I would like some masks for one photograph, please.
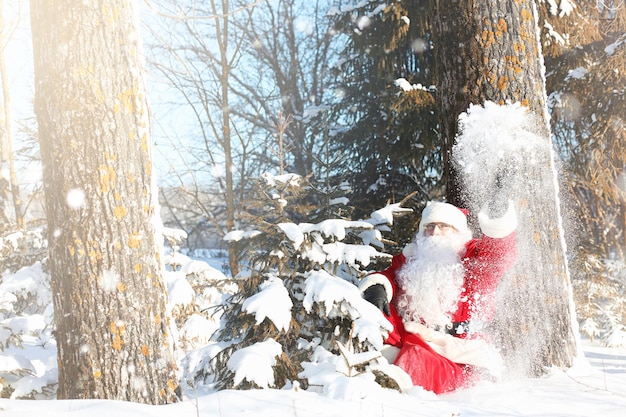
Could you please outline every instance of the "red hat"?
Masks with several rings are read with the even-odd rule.
[[[434,223],[445,223],[450,225],[462,233],[470,232],[467,223],[467,219],[468,211],[465,209],[461,209],[449,203],[437,202],[428,202],[422,213],[422,217],[419,226],[419,231],[422,235],[427,224]]]

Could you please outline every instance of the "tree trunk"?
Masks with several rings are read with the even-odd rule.
[[[0,53],[0,77],[2,88],[2,102],[0,102],[0,141],[1,155],[0,160],[2,172],[8,172],[8,178],[0,178],[0,224],[9,222],[5,212],[5,206],[8,199],[8,194],[11,194],[13,208],[15,215],[15,225],[20,229],[25,227],[24,220],[23,207],[20,195],[20,191],[16,173],[15,160],[13,153],[13,146],[11,120],[11,106],[9,82],[3,49]],[[4,2],[0,0],[0,45],[5,46],[8,42],[4,32],[6,28],[4,20]]]
[[[158,204],[153,179],[149,117],[135,9],[131,0],[97,0],[78,2],[71,0],[40,0],[31,3],[36,88],[35,107],[38,120],[49,236],[51,281],[54,305],[59,367],[58,398],[104,398],[157,404],[171,401],[176,383],[166,301],[166,291],[161,274]]]
[[[528,107],[536,117],[539,125],[534,128],[549,144],[550,138],[547,111],[543,61],[539,46],[535,7],[532,0],[432,0],[433,15],[433,34],[439,79],[437,84],[447,175],[450,186],[448,192],[450,201],[460,205],[466,205],[460,182],[450,163],[450,154],[457,132],[457,118],[460,113],[466,111],[470,103],[481,104],[489,100],[497,103],[518,102]],[[517,175],[530,179],[522,189],[516,190],[520,225],[518,230],[519,258],[514,273],[501,284],[504,300],[496,321],[498,335],[510,364],[518,371],[533,374],[539,373],[544,365],[570,366],[576,349],[576,340],[573,330],[573,311],[569,278],[566,261],[553,156],[547,146],[545,154],[536,155],[537,165],[523,165]]]
[[[222,0],[219,8],[217,0],[211,0],[211,10],[214,16],[217,42],[219,53],[218,65],[216,70],[219,74],[220,86],[222,134],[221,142],[224,154],[225,176],[225,187],[224,194],[226,210],[226,229],[228,233],[235,229],[236,204],[234,189],[234,181],[233,176],[234,166],[232,152],[231,109],[229,100],[231,68],[232,61],[228,54],[230,34],[229,30],[231,17],[229,15],[230,8],[228,0]],[[236,251],[230,246],[229,251],[229,265],[232,276],[237,276],[239,269]]]

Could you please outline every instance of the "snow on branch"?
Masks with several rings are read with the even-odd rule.
[[[322,245],[323,250],[326,254],[326,260],[332,263],[346,263],[352,265],[358,263],[363,266],[369,265],[371,259],[379,257],[389,257],[389,255],[379,252],[370,245],[345,244],[340,241]]]
[[[373,212],[370,217],[371,218],[364,220],[374,226],[383,225],[393,225],[393,220],[395,215],[403,214],[412,212],[412,209],[400,207],[402,203],[396,203],[394,204],[389,204],[386,206]]]
[[[246,239],[252,238],[261,234],[262,232],[255,230],[249,231],[235,230],[228,233],[224,236],[223,240],[227,242],[236,242],[241,240]]]
[[[353,369],[358,366],[365,365],[376,359],[382,357],[381,352],[376,350],[372,351],[368,351],[356,353],[354,352],[348,347],[339,342],[335,342],[343,358],[348,369],[349,370]],[[352,376],[349,371],[347,376]]]
[[[279,175],[274,175],[270,173],[267,172],[261,175],[261,177],[265,182],[268,185],[272,187],[280,186],[284,185],[299,186],[303,178],[299,174],[290,173]]]
[[[551,14],[557,16],[561,17],[569,15],[576,7],[576,6],[572,1],[568,0],[561,0],[558,3],[557,0],[547,0],[550,7],[549,9]]]
[[[306,278],[305,285],[305,294],[303,302],[303,306],[308,313],[312,312],[315,304],[321,309],[320,314],[329,318],[342,317],[349,317],[354,323],[354,335],[362,342],[367,340],[377,349],[382,348],[382,336],[381,331],[391,331],[389,323],[378,309],[362,298],[360,293],[356,286],[325,271],[319,271],[311,271],[304,274]]]
[[[346,230],[349,229],[353,230],[364,229],[372,229],[373,227],[370,223],[363,221],[351,221],[340,219],[328,219],[316,224],[302,223],[299,226],[303,232],[309,234],[317,232],[326,237],[334,238],[336,240],[340,241],[344,240],[347,234]]]
[[[243,302],[242,310],[249,314],[254,314],[257,326],[267,318],[275,325],[278,330],[288,331],[292,317],[291,312],[293,304],[287,289],[283,286],[283,281],[277,277],[270,275],[267,280],[259,285],[260,291]]]
[[[262,388],[267,388],[274,385],[274,366],[278,357],[283,353],[281,345],[272,338],[262,342],[258,342],[252,345],[236,351],[232,354],[227,363],[227,368],[235,374],[233,386],[236,386],[245,380],[249,382],[253,383]]]
[[[432,91],[432,86],[430,90],[424,86],[420,83],[416,84],[412,84],[407,80],[404,78],[399,78],[394,81],[394,85],[398,87],[401,90],[405,92],[415,90],[420,90],[425,91],[427,92]]]
[[[367,266],[373,258],[389,257],[389,255],[378,251],[369,244],[381,242],[380,232],[374,229],[374,224],[381,222],[388,222],[394,209],[384,211],[381,210],[376,219],[371,221],[351,221],[340,219],[328,219],[316,224],[306,223],[295,224],[291,223],[281,223],[277,225],[291,242],[295,250],[300,251],[303,258],[319,264],[329,263],[345,263],[351,265],[358,263],[363,266]],[[364,240],[363,244],[346,244],[342,242],[350,232],[359,231],[359,236]],[[302,247],[305,241],[312,242],[311,246]],[[324,238],[331,241],[324,244]]]

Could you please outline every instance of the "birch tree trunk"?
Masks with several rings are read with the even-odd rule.
[[[59,367],[58,398],[103,398],[157,404],[171,401],[176,384],[166,301],[166,291],[161,274],[160,243],[162,238],[158,226],[158,202],[153,181],[149,115],[135,12],[132,0],[38,0],[31,3],[36,88],[35,107],[38,120],[49,234],[50,262]]]
[[[25,227],[23,208],[17,176],[13,151],[13,141],[11,117],[11,106],[9,78],[7,72],[4,48],[0,53],[0,83],[2,86],[0,106],[0,161],[2,173],[0,176],[0,230],[5,226],[10,226],[10,221],[5,212],[7,202],[10,194],[15,215],[15,225],[19,228]],[[7,28],[4,17],[4,2],[0,0],[0,44],[3,48],[8,44],[9,38],[6,32]],[[8,177],[2,177],[8,173]]]
[[[442,133],[445,145],[449,200],[460,206],[466,205],[459,178],[450,163],[450,154],[457,132],[457,117],[467,109],[470,103],[481,104],[489,100],[497,103],[518,102],[527,107],[536,117],[537,125],[532,128],[550,144],[543,61],[538,36],[535,6],[533,0],[431,0],[434,15],[433,30],[438,75],[438,104],[440,108]],[[515,190],[519,214],[519,259],[514,273],[501,284],[502,300],[496,321],[496,332],[511,366],[526,374],[539,374],[545,365],[570,366],[576,350],[576,338],[574,334],[574,313],[562,231],[555,166],[550,146],[546,146],[546,152],[535,156],[538,163],[532,165],[524,163],[516,175],[528,179],[520,189]]]

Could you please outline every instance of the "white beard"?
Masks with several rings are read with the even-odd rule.
[[[429,327],[450,327],[452,323],[452,315],[456,312],[463,289],[465,270],[460,258],[464,254],[465,242],[457,236],[433,236],[427,237],[419,235],[415,238],[416,254],[407,259],[402,268],[397,272],[396,281],[400,289],[400,295],[395,305],[405,321],[415,321],[422,322]]]

